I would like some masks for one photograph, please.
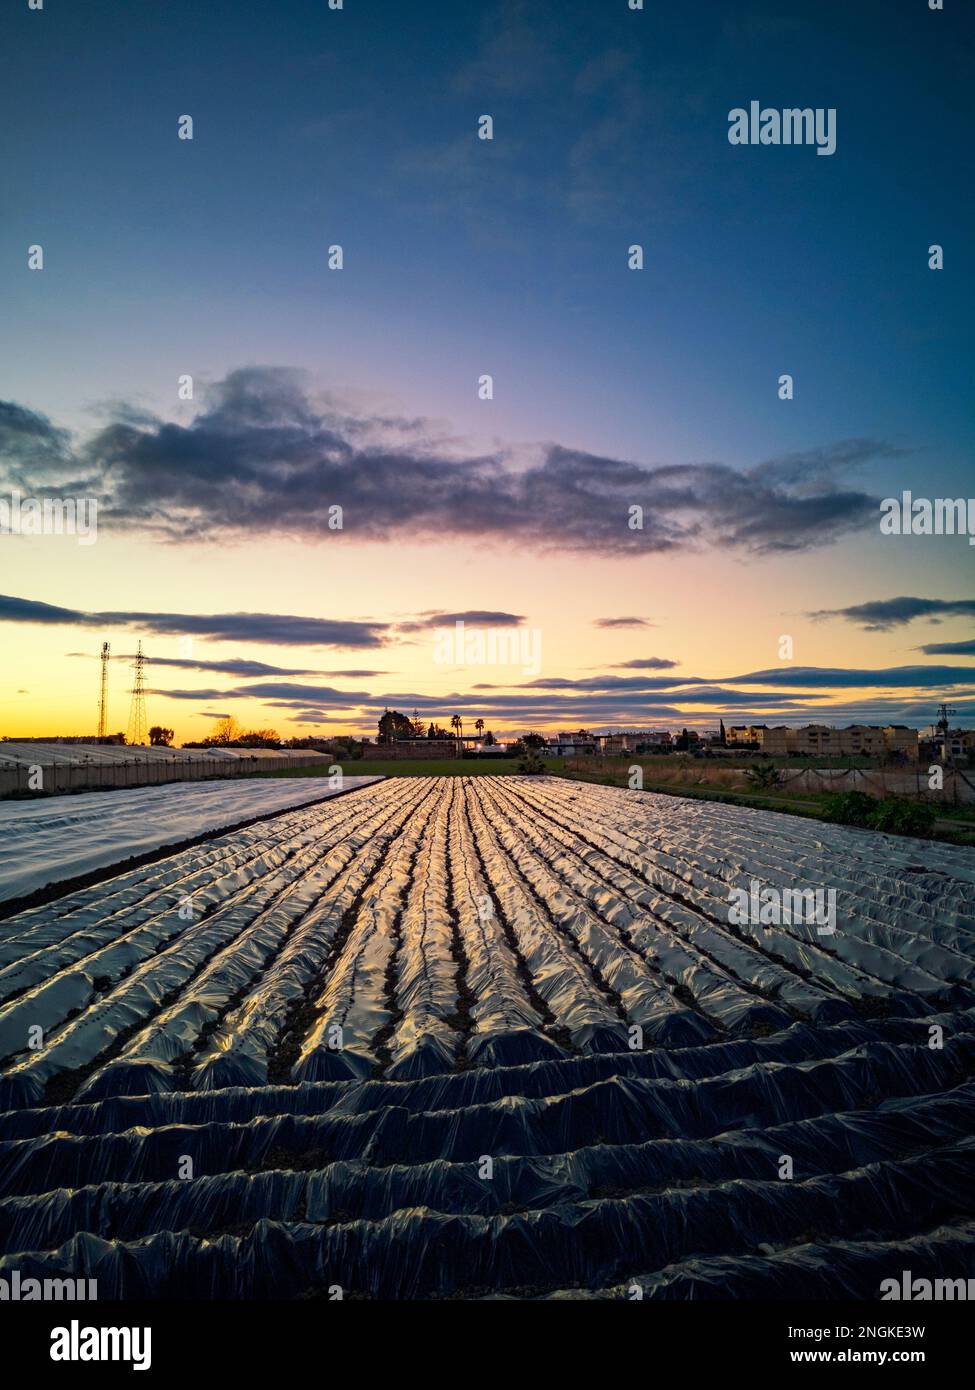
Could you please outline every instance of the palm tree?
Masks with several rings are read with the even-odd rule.
[[[458,741],[460,741],[462,736],[462,720],[460,716],[455,714],[451,718],[451,727],[454,729],[458,736]]]
[[[484,722],[483,718],[478,718],[475,722],[475,728],[479,736],[482,732],[484,727]]]

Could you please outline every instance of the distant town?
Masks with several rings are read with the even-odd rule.
[[[926,759],[966,763],[975,759],[975,729],[951,728],[943,706],[940,720],[927,726],[850,724],[843,727],[820,723],[796,727],[764,724],[724,725],[706,731],[657,729],[594,732],[584,729],[546,734],[531,732],[516,736],[496,737],[481,718],[473,721],[473,732],[465,732],[462,717],[452,716],[449,728],[387,709],[380,718],[375,739],[352,734],[321,737],[281,738],[271,727],[245,731],[231,718],[224,719],[208,739],[176,745],[172,729],[152,725],[138,741],[121,732],[107,735],[49,735],[0,739],[0,762],[21,760],[15,749],[42,745],[76,745],[91,748],[187,749],[210,753],[240,749],[327,754],[332,757],[373,760],[469,758],[508,758],[530,752],[545,760],[591,756],[650,755],[681,755],[697,757],[761,756],[812,759],[865,759],[883,766],[912,766]]]
[[[363,758],[387,759],[391,757],[510,756],[529,749],[544,759],[592,756],[675,754],[718,757],[746,754],[803,758],[865,758],[889,765],[913,765],[925,757],[964,760],[975,756],[975,731],[949,727],[945,719],[920,729],[900,724],[880,726],[853,724],[841,727],[816,723],[797,728],[762,724],[732,725],[704,731],[657,729],[597,732],[581,729],[548,735],[529,733],[507,741],[475,727],[474,735],[463,733],[462,724],[451,732],[431,724],[425,733],[419,733],[413,724],[395,711],[388,711],[379,722],[378,739],[359,744]]]

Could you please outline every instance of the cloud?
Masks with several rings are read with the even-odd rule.
[[[759,464],[752,470],[755,477],[769,484],[794,486],[799,495],[811,496],[824,489],[838,486],[847,473],[860,468],[878,455],[878,444],[869,438],[853,437],[830,445],[775,456]],[[883,457],[888,460],[910,456],[917,451],[885,443],[882,447]]]
[[[764,686],[814,689],[931,688],[971,682],[974,672],[967,666],[919,665],[879,668],[845,668],[785,666],[731,675],[708,677],[677,675],[655,677],[599,675],[577,679],[541,676],[526,683],[519,688],[645,692],[652,693],[665,690],[672,695],[684,687],[703,686],[718,690],[730,686]],[[481,686],[485,689],[502,687]]]
[[[390,672],[381,670],[350,668],[351,669],[337,670],[326,673],[334,677],[353,679],[367,678],[383,676],[391,674]]]
[[[284,668],[254,660],[236,659],[224,661],[213,661],[172,658],[152,657],[147,659],[153,668],[160,666],[232,675],[244,679],[254,679],[273,676],[293,677],[298,676],[326,676],[355,679],[360,678],[372,678],[391,674],[384,670],[354,668],[327,672],[300,668]],[[133,654],[116,658],[120,660],[134,660]]]
[[[663,677],[635,676],[626,677],[604,674],[574,679],[560,676],[541,676],[525,683],[521,688],[633,691],[654,691],[662,689],[672,689],[684,685],[711,684],[702,678],[687,676],[667,676]],[[500,688],[485,685],[480,688]]]
[[[657,669],[661,670],[673,668],[681,664],[672,660],[656,657],[636,659],[616,664],[613,669]]]
[[[467,720],[481,716],[497,732],[518,732],[537,726],[612,728],[646,728],[662,724],[715,725],[720,715],[741,722],[804,724],[810,722],[895,722],[922,725],[933,721],[936,702],[910,690],[866,693],[844,701],[829,701],[829,688],[779,690],[773,693],[739,690],[695,677],[681,687],[661,690],[610,677],[605,689],[590,689],[566,679],[542,689],[535,682],[512,689],[495,688],[441,695],[412,691],[388,691],[373,695],[307,686],[283,686],[289,693],[262,699],[291,723],[330,723],[348,731],[372,732],[379,716],[387,706],[444,722],[455,712]],[[975,716],[975,698],[964,692],[951,696],[960,718]],[[203,692],[172,692],[181,698],[214,698],[218,692]],[[218,693],[240,699],[252,693],[248,688]],[[750,673],[758,679],[767,673]]]
[[[525,616],[498,610],[468,610],[450,613],[437,610],[430,610],[413,619],[402,621],[395,625],[396,633],[409,633],[447,627],[462,621],[465,625],[481,627],[515,627],[525,622]]]
[[[631,616],[621,616],[619,617],[606,617],[594,619],[593,626],[603,629],[619,629],[639,627],[649,627],[654,625],[644,618]]]
[[[544,28],[533,23],[529,0],[503,0],[498,6],[489,8],[482,18],[480,43],[474,58],[457,72],[453,84],[456,90],[466,96],[489,93],[493,96],[533,93],[560,72],[560,58]]]
[[[69,473],[73,470],[74,458],[69,431],[55,427],[47,417],[11,402],[0,401],[0,456],[11,482],[22,485],[39,471],[50,475]]]
[[[881,631],[909,623],[918,618],[926,617],[932,619],[951,616],[975,616],[975,600],[948,600],[926,599],[908,596],[900,596],[888,600],[867,602],[859,605],[836,609],[816,610],[805,615],[817,621],[833,618],[841,618],[855,623],[870,631]]]
[[[219,699],[229,698],[233,696],[233,692],[217,689],[198,688],[186,690],[158,688],[148,688],[146,692],[150,696],[182,700]]]
[[[580,722],[597,722],[609,727],[642,726],[668,719],[692,722],[732,715],[748,722],[838,721],[932,722],[936,700],[934,692],[950,691],[952,702],[966,715],[971,703],[972,668],[964,666],[907,665],[898,667],[850,668],[785,666],[720,676],[698,676],[673,673],[650,674],[646,668],[626,674],[600,673],[575,679],[554,675],[517,682],[477,683],[470,691],[439,694],[409,690],[368,691],[292,681],[258,681],[222,689],[158,689],[152,694],[176,700],[259,700],[303,722],[329,720],[358,728],[372,723],[387,708],[419,711],[422,717],[444,720],[454,713],[483,717],[503,729],[521,725],[521,721],[577,727]],[[677,663],[648,657],[671,667]],[[853,692],[853,700],[836,698]]]
[[[443,696],[417,692],[392,692],[362,700],[355,708],[378,716],[388,707],[443,718],[453,713],[489,715],[505,720],[526,713],[570,722],[598,710],[623,712],[627,718],[642,710],[646,714],[677,713],[681,705],[705,705],[717,708],[755,708],[755,697],[749,693],[708,688],[689,691],[674,691],[654,696],[645,692],[576,692],[563,697],[551,692],[509,693],[486,699],[482,696],[456,692]],[[804,704],[809,697],[799,694],[778,693],[765,699],[779,709]],[[281,707],[308,708],[309,698],[307,690],[294,699],[279,699],[274,702]],[[350,713],[347,707],[337,707],[336,713]]]
[[[150,663],[154,667],[166,667],[237,676],[242,679],[269,676],[298,676],[344,674],[350,673],[329,673],[300,668],[284,668],[257,661],[238,658],[221,661],[183,658],[167,658],[153,656]],[[114,656],[112,661],[121,662],[134,660],[135,653],[121,653]],[[96,653],[74,652],[68,656],[97,659]],[[374,671],[356,673],[362,675],[378,675],[387,673]]]
[[[258,613],[195,614],[136,611],[87,612],[0,594],[0,621],[104,628],[114,626],[132,627],[160,635],[197,636],[226,641],[246,640],[274,645],[304,645],[330,647],[363,648],[380,646],[388,631],[388,624],[371,621],[335,620],[302,616]]]
[[[721,678],[733,685],[765,685],[831,689],[862,688],[938,688],[942,686],[971,682],[974,673],[970,667],[910,665],[890,668],[847,668],[787,667],[764,670]]]
[[[122,410],[71,454],[63,435],[47,422],[21,421],[22,408],[9,404],[17,476],[39,496],[66,465],[97,480],[100,525],[176,542],[217,541],[253,535],[384,542],[393,538],[477,541],[620,557],[717,545],[757,555],[823,546],[876,520],[878,500],[841,482],[839,474],[868,459],[890,457],[890,444],[860,439],[830,445],[815,468],[804,470],[797,454],[740,471],[720,462],[659,466],[590,454],[554,441],[520,452],[507,447],[472,455],[430,423],[340,412],[331,401],[312,396],[301,373],[282,368],[256,367],[236,370],[207,390],[199,412],[189,424],[133,416]],[[342,530],[330,527],[334,506],[342,506]],[[633,507],[642,507],[642,529],[632,529]],[[46,445],[27,447],[33,431]]]
[[[59,607],[41,602],[18,598],[12,596],[0,595],[0,621],[69,625],[85,625],[87,619],[93,615],[84,615],[77,610]]]
[[[150,693],[177,700],[206,699],[227,699],[286,700],[290,703],[315,704],[325,701],[342,706],[368,701],[373,698],[367,691],[346,691],[327,686],[320,686],[279,682],[267,682],[221,690],[177,689],[156,689]]]
[[[929,655],[975,656],[975,640],[971,639],[964,641],[949,643],[934,643],[921,646],[918,650]]]

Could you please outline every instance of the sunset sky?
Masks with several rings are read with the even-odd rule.
[[[972,125],[968,92],[975,25],[960,3],[932,13],[922,0],[627,6],[626,0],[466,3],[288,0],[279,3],[90,0],[82,7],[6,8],[0,43],[21,55],[0,92],[7,190],[0,227],[0,495],[98,498],[98,540],[0,534],[0,735],[83,734],[96,728],[99,644],[112,642],[110,729],[128,724],[128,656],[140,637],[150,660],[148,718],[198,739],[224,714],[289,735],[373,729],[384,706],[512,733],[527,729],[709,727],[718,722],[930,722],[947,696],[967,726],[975,713],[975,550],[964,536],[881,536],[878,503],[887,496],[968,497],[972,489]],[[836,108],[837,150],[728,144],[728,112],[755,99],[769,107]],[[446,666],[434,659],[437,631],[460,615],[473,629],[519,625],[539,635],[541,665]],[[929,245],[944,246],[944,270],[928,269]],[[644,246],[645,269],[627,269],[631,245]],[[494,117],[494,140],[476,138],[481,115]],[[783,373],[794,376],[795,400],[778,399]],[[176,138],[181,115],[193,116],[193,140]],[[494,377],[494,399],[477,398],[481,375]],[[44,270],[27,269],[33,245],[43,246]],[[343,247],[344,269],[327,268],[332,245]],[[193,400],[177,396],[183,375],[193,376]],[[643,507],[643,530],[628,527],[631,506]]]

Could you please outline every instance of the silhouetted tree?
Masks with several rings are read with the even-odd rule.
[[[407,738],[414,736],[414,728],[412,720],[407,716],[397,711],[387,709],[378,721],[379,742],[384,743],[389,743],[398,739]]]
[[[258,730],[246,731],[239,736],[234,742],[236,746],[247,747],[275,747],[279,745],[280,741],[277,731],[272,728],[263,728]]]
[[[235,742],[240,737],[241,731],[239,724],[233,716],[226,716],[219,721],[213,734],[203,741],[204,746],[227,745]]]

